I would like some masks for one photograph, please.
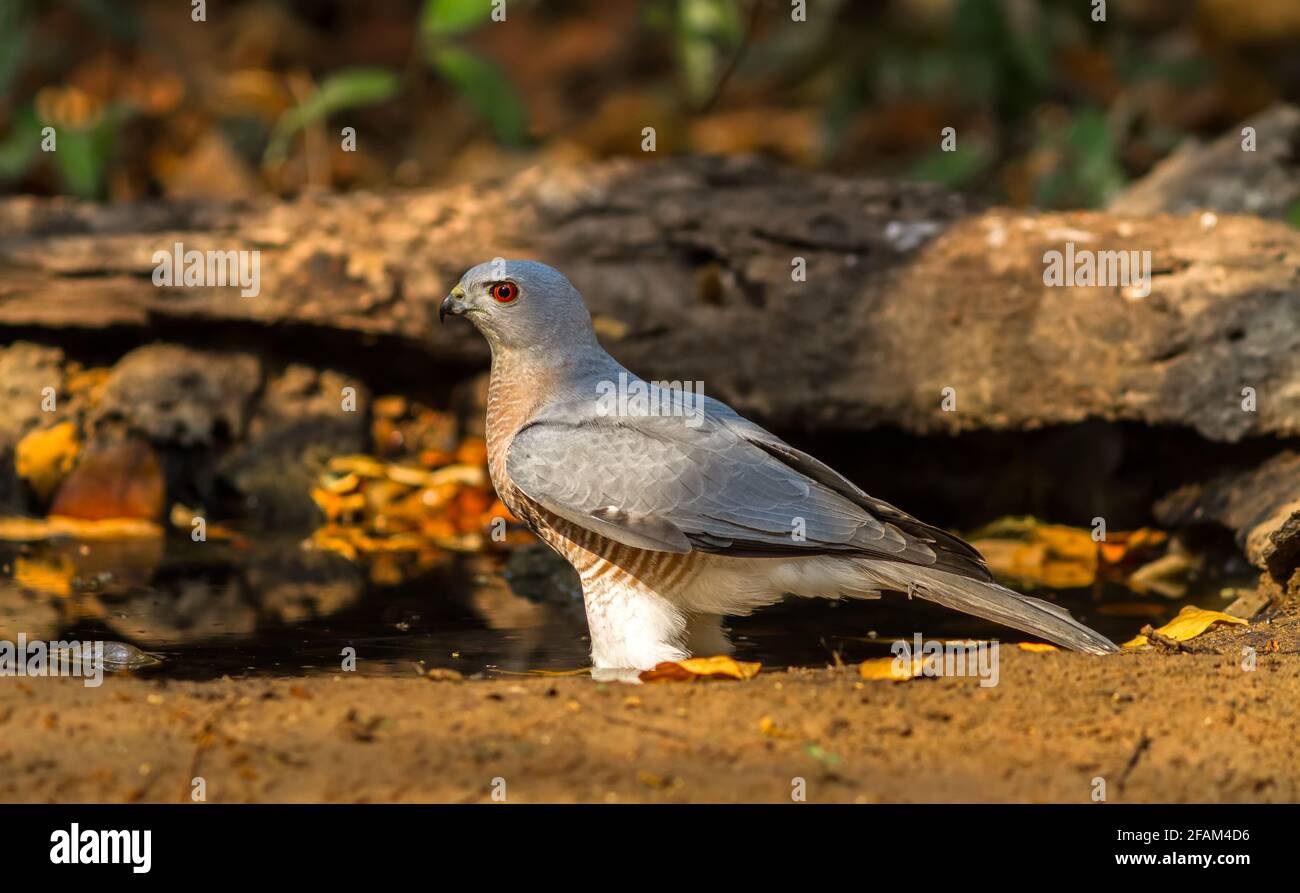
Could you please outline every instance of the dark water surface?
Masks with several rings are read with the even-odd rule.
[[[367,571],[336,555],[302,548],[303,536],[267,536],[236,547],[220,543],[194,544],[183,538],[147,542],[10,544],[0,547],[4,575],[0,583],[0,638],[109,640],[123,642],[162,657],[161,665],[141,671],[152,676],[195,679],[264,675],[289,676],[340,672],[346,648],[355,649],[358,674],[400,677],[440,666],[469,675],[573,670],[587,665],[588,643],[580,598],[562,581],[541,586],[508,569],[500,556],[446,554],[434,568],[390,586],[370,581]],[[739,659],[761,661],[766,667],[815,666],[887,655],[890,642],[920,632],[932,638],[998,638],[1005,642],[1026,641],[1028,636],[893,593],[876,602],[794,599],[729,623]],[[1075,615],[1120,643],[1134,636],[1144,623],[1163,624],[1185,604],[1222,609],[1221,581],[1177,601],[1135,593],[1111,582],[1093,589],[1033,593],[1068,607]]]

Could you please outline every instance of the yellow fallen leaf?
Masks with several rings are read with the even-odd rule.
[[[85,395],[91,404],[97,404],[108,383],[112,370],[108,367],[94,367],[86,369],[69,367],[66,386],[69,393],[76,395]]]
[[[79,449],[76,425],[71,422],[64,422],[46,429],[31,431],[20,440],[15,451],[16,470],[19,477],[27,481],[42,500],[47,499],[72,469]]]
[[[317,529],[312,535],[310,542],[317,549],[334,552],[341,555],[350,561],[356,561],[360,555],[357,549],[346,536],[339,533],[339,528],[332,526]]]
[[[1166,542],[1169,536],[1162,531],[1144,527],[1129,532],[1112,531],[1106,540],[1097,544],[1100,555],[1108,564],[1119,564],[1135,553],[1147,551]]]
[[[611,317],[597,314],[593,316],[592,325],[597,334],[606,336],[612,340],[622,340],[630,330],[630,326],[624,321]]]
[[[1059,525],[1038,524],[1020,532],[1016,539],[999,535],[977,538],[972,543],[984,556],[991,569],[997,574],[1058,589],[1079,588],[1091,585],[1097,574],[1097,545],[1086,530]]]
[[[769,737],[778,738],[791,737],[790,731],[780,726],[773,720],[771,716],[765,715],[759,719],[759,729],[761,733]]]
[[[42,592],[47,592],[66,597],[71,594],[71,582],[76,573],[75,567],[66,556],[59,555],[52,560],[34,559],[20,556],[14,561],[13,579],[26,588]]]
[[[347,494],[355,490],[360,484],[360,477],[354,473],[347,473],[342,476],[331,480],[324,480],[321,488],[332,494],[339,495]]]
[[[1187,641],[1200,635],[1217,623],[1225,623],[1247,625],[1247,621],[1222,612],[1198,608],[1193,606],[1185,606],[1173,620],[1154,631],[1176,641]],[[1123,644],[1123,648],[1133,648],[1149,644],[1147,636],[1139,635]]]
[[[332,520],[361,511],[365,506],[365,496],[359,492],[340,496],[320,487],[311,489],[311,496],[328,520]]]
[[[372,403],[372,411],[377,417],[394,419],[402,416],[407,411],[408,403],[405,397],[398,395],[383,395],[375,398]]]
[[[168,515],[169,522],[175,529],[189,529],[192,525],[193,519],[200,516],[201,512],[190,508],[181,503],[177,502],[172,505]]]
[[[338,473],[353,473],[362,477],[375,478],[385,477],[387,468],[385,463],[370,456],[362,455],[332,457],[327,465],[330,471]]]
[[[151,521],[132,518],[111,518],[90,520],[51,515],[48,519],[17,517],[0,517],[0,541],[17,542],[30,542],[65,537],[77,540],[115,540],[160,537],[163,533],[162,527]]]
[[[488,478],[483,466],[462,463],[447,466],[430,473],[427,485],[432,487],[452,483],[470,487],[484,487],[488,485]]]
[[[906,681],[922,674],[924,669],[924,658],[918,655],[913,657],[910,667],[901,662],[900,658],[894,657],[884,657],[865,660],[859,666],[859,674],[861,678],[869,680],[879,680],[899,682]]]
[[[1016,645],[1021,650],[1034,653],[1040,653],[1055,652],[1061,650],[1056,646],[1045,643],[1041,643],[1021,642]]]
[[[755,662],[740,662],[726,656],[690,658],[682,661],[668,661],[662,662],[652,669],[639,674],[640,681],[691,681],[695,679],[708,677],[744,680],[752,678],[758,674],[762,664]]]
[[[434,681],[461,681],[465,678],[460,672],[449,668],[431,668],[424,673],[425,678]]]
[[[486,442],[481,438],[470,437],[466,439],[456,448],[455,461],[460,464],[487,468],[487,453]]]
[[[431,473],[421,468],[415,468],[394,464],[386,467],[386,474],[389,480],[408,486],[417,487],[427,487]]]

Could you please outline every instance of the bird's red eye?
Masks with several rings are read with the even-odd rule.
[[[518,288],[514,283],[508,282],[502,282],[492,286],[491,293],[492,297],[498,302],[503,303],[508,303],[514,301],[518,295]]]

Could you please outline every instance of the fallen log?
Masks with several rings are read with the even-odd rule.
[[[611,163],[574,169],[532,170],[507,179],[409,193],[314,195],[297,199],[104,207],[59,199],[14,198],[0,202],[0,338],[71,329],[111,329],[149,339],[158,325],[200,336],[214,325],[330,332],[357,339],[395,338],[438,363],[483,365],[487,356],[479,339],[432,325],[430,311],[466,267],[494,256],[535,256],[559,266],[586,295],[607,345],[620,360],[651,378],[703,381],[706,391],[774,424],[812,429],[858,429],[885,424],[920,434],[1034,427],[1096,418],[1191,427],[1209,439],[1232,442],[1248,435],[1300,435],[1300,232],[1279,222],[1209,214],[1134,216],[971,209],[964,200],[932,188],[810,174],[751,161],[695,159],[656,164]],[[1151,252],[1151,293],[1145,298],[1123,288],[1044,286],[1045,256],[1070,244],[1080,249]],[[241,298],[240,287],[155,287],[156,252],[170,253],[178,242],[190,250],[259,250],[260,295]]]
[[[265,333],[291,332],[302,349],[322,339],[344,352],[378,343],[401,351],[383,353],[428,378],[440,370],[462,378],[487,364],[483,342],[460,327],[436,327],[432,310],[465,268],[494,256],[534,256],[560,267],[586,295],[602,339],[617,358],[651,379],[702,381],[705,391],[780,429],[827,433],[885,426],[919,435],[981,431],[1019,431],[1098,420],[1190,429],[1218,443],[1300,436],[1300,232],[1279,222],[1207,212],[1143,216],[1093,212],[1043,213],[977,207],[938,188],[797,172],[754,160],[684,159],[654,164],[613,163],[529,171],[496,180],[393,194],[313,194],[294,199],[100,206],[61,199],[12,198],[0,202],[0,343],[24,339],[51,344],[110,332],[120,354],[159,338],[201,348],[215,330],[253,346]],[[154,273],[178,251],[258,251],[258,294],[243,297],[247,282],[193,288]],[[1247,512],[1222,512],[1260,568],[1284,582],[1297,560],[1300,532],[1286,511],[1244,526]],[[1130,272],[1150,270],[1146,281],[1049,286],[1062,257],[1136,251]],[[42,421],[35,408],[49,359],[23,348],[31,372],[4,383],[14,414],[1,431],[0,448]],[[267,388],[260,378],[244,383],[249,401]],[[1249,479],[1256,490],[1278,486],[1266,473]],[[1063,281],[1080,283],[1072,264]]]

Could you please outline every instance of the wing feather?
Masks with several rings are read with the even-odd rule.
[[[933,536],[917,537],[890,518],[884,520],[871,511],[866,495],[841,478],[817,479],[762,442],[756,442],[712,412],[692,418],[656,415],[600,416],[591,402],[575,401],[550,408],[518,432],[507,451],[507,471],[514,484],[529,498],[555,515],[632,547],[671,552],[699,551],[748,556],[847,554],[932,566],[938,561]]]

